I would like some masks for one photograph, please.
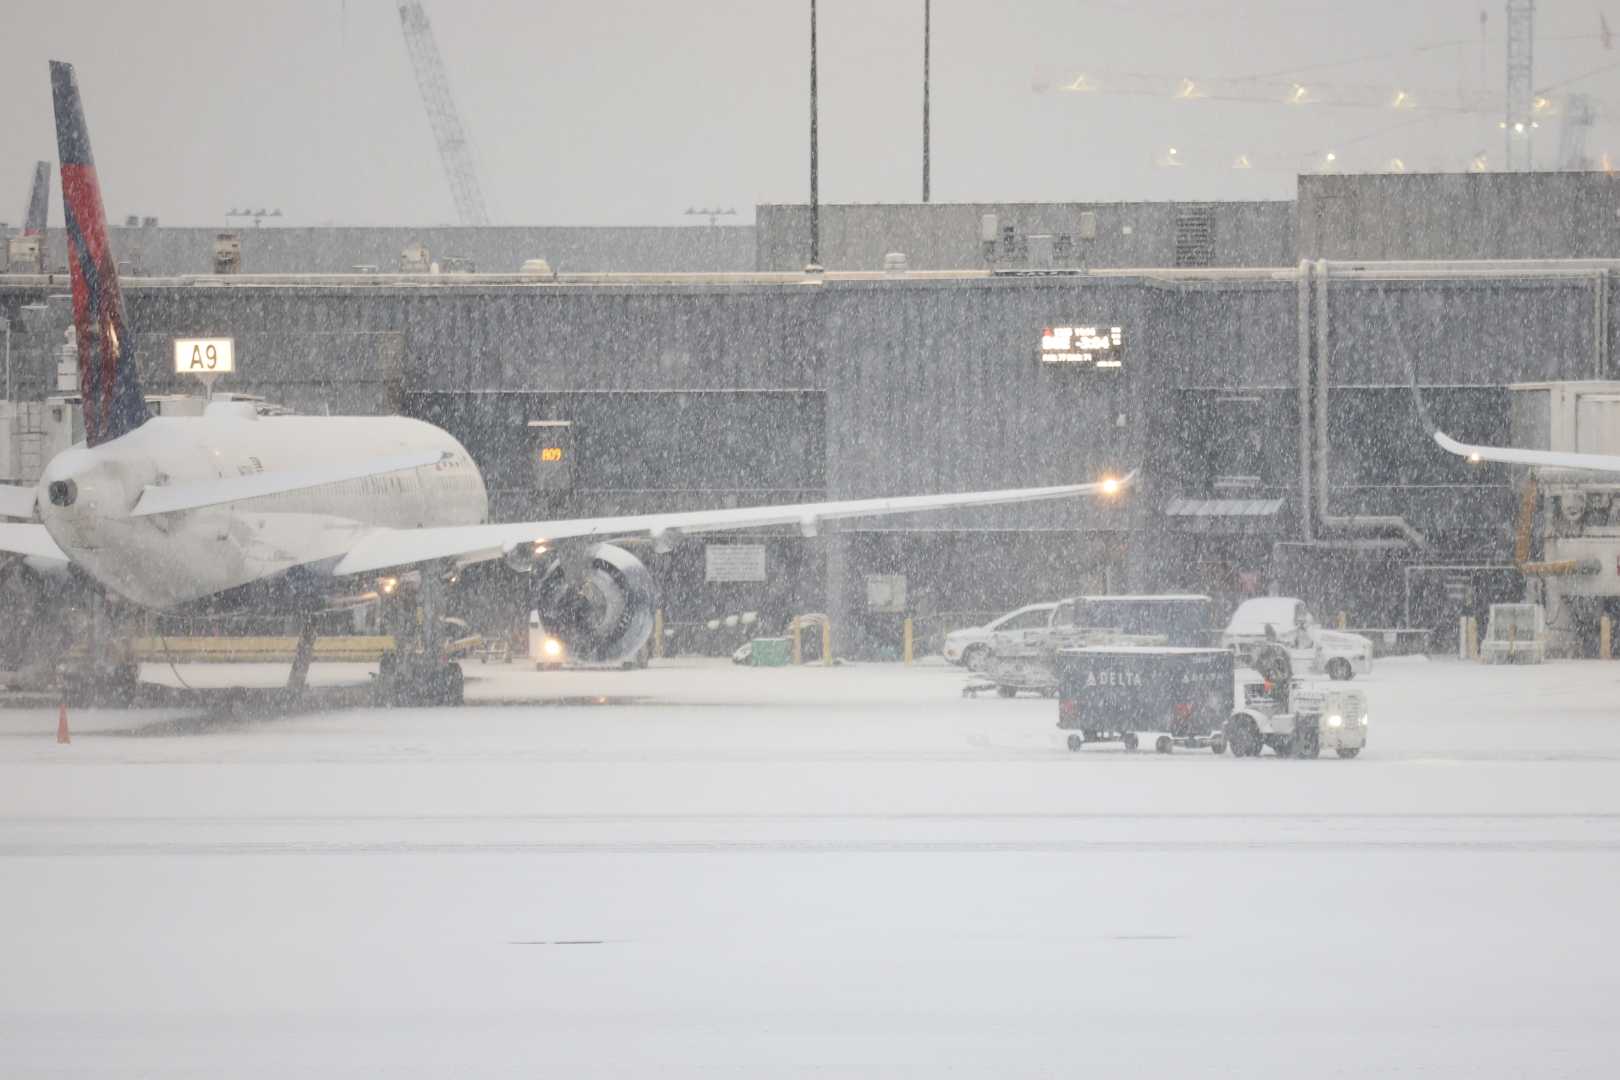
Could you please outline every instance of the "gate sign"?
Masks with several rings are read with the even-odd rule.
[[[189,374],[202,376],[234,373],[234,338],[174,339],[174,369],[177,374]]]
[[[1119,371],[1123,368],[1123,328],[1119,326],[1049,326],[1043,329],[1040,340],[1039,359],[1044,364],[1065,364],[1088,370]]]

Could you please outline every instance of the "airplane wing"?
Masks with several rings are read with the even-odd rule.
[[[1433,433],[1434,440],[1443,448],[1472,462],[1489,461],[1530,466],[1608,472],[1620,472],[1620,456],[1587,453],[1543,451],[1505,447],[1493,447],[1465,444],[1451,438],[1437,428]]]
[[[0,517],[27,519],[33,518],[36,498],[36,488],[0,484]]]
[[[58,562],[65,565],[71,560],[54,542],[43,525],[32,523],[0,523],[0,551],[23,556],[27,558]]]
[[[813,535],[820,521],[1047,500],[1094,494],[1112,495],[1126,487],[1136,477],[1134,472],[1121,479],[1062,486],[797,504],[556,521],[414,529],[378,529],[365,534],[334,568],[335,575],[357,574],[439,560],[452,560],[465,564],[498,558],[522,545],[582,539],[602,541],[641,535],[663,542],[680,535],[776,525],[796,525],[807,535]]]
[[[315,469],[275,471],[221,479],[171,485],[146,485],[130,515],[137,517],[199,508],[295,491],[437,464],[445,455],[438,450],[368,459]]]

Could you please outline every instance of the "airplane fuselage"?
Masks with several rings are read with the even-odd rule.
[[[320,567],[341,557],[361,534],[374,527],[402,529],[484,523],[489,511],[483,476],[464,447],[448,433],[425,422],[399,417],[257,417],[246,403],[218,403],[194,418],[153,418],[131,432],[93,448],[78,445],[55,457],[44,472],[36,500],[46,530],[73,562],[110,590],[142,606],[164,610],[281,575],[295,567]],[[437,464],[195,509],[138,516],[131,514],[146,487],[192,484],[298,470],[421,452],[438,452]]]

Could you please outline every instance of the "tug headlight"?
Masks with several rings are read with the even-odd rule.
[[[1338,728],[1342,726],[1343,722],[1342,716],[1338,714],[1333,714],[1327,717],[1327,723],[1330,728]]]
[[[549,637],[544,640],[541,647],[543,654],[550,659],[560,659],[563,653],[563,644],[556,638]]]

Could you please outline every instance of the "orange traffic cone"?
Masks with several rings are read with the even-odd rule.
[[[59,716],[56,740],[58,744],[69,744],[71,740],[66,702],[62,701],[59,706]]]

